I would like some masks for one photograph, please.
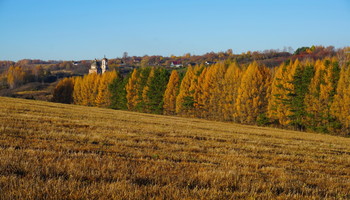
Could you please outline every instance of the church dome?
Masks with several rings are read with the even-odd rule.
[[[95,60],[94,60],[91,65],[91,69],[97,69],[98,67],[97,61]]]

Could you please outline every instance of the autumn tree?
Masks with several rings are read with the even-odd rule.
[[[55,102],[64,103],[68,104],[73,103],[73,99],[74,83],[74,78],[64,78],[57,84],[54,90],[53,95],[52,101]]]
[[[331,114],[332,114],[341,122],[342,126],[342,132],[345,136],[350,134],[350,68],[349,64],[343,65],[343,68],[341,69],[339,81],[337,87],[336,93],[334,97],[334,100],[331,106]]]
[[[23,71],[22,67],[18,66],[16,67],[12,66],[8,69],[7,76],[7,82],[11,90],[12,89],[13,89],[24,83],[25,72]]]
[[[194,74],[194,70],[192,66],[189,66],[183,79],[181,82],[180,86],[179,93],[176,99],[176,113],[180,115],[182,115],[188,109],[193,107],[193,97],[190,90],[192,80],[193,80],[195,76]]]
[[[195,94],[198,90],[198,78],[202,72],[204,68],[203,66],[198,65],[194,67],[191,67],[193,66],[188,67],[185,75],[181,83],[179,93],[176,100],[176,110],[177,114],[187,116],[194,116],[195,114],[195,109],[198,105],[198,103],[195,98]]]
[[[134,109],[135,111],[144,112],[145,105],[145,101],[143,99],[143,95],[144,89],[147,85],[148,78],[150,74],[152,68],[150,67],[144,67],[146,68],[141,68],[139,69],[138,84],[136,85],[137,89],[137,93],[138,103],[136,104]]]
[[[314,131],[321,132],[328,132],[335,126],[333,117],[330,112],[330,108],[332,103],[335,92],[335,88],[339,78],[339,73],[340,69],[337,61],[328,59],[321,60],[317,60],[315,64],[315,74],[310,83],[309,87],[309,91],[305,98],[305,109],[307,113],[305,120],[305,123],[308,128]]]
[[[96,99],[98,92],[99,85],[100,81],[100,75],[93,73],[95,74],[89,74],[84,76],[83,78],[79,77],[76,78],[75,81],[73,96],[75,104],[89,106],[96,106]]]
[[[141,111],[144,112],[150,112],[150,94],[149,96],[150,87],[151,83],[155,76],[155,68],[151,68],[151,69],[146,82],[144,87],[142,89],[142,106]]]
[[[300,63],[297,59],[293,62],[286,62],[280,65],[277,69],[274,76],[271,86],[271,94],[269,99],[267,115],[273,122],[275,121],[283,126],[287,126],[291,122],[289,116],[292,114],[288,102],[291,99],[290,92],[294,90],[294,85],[292,84],[297,67],[299,67]]]
[[[180,80],[178,72],[175,70],[174,69],[171,73],[165,92],[164,97],[164,102],[163,106],[164,110],[164,114],[170,115],[174,115],[176,112],[176,98],[179,92]]]
[[[126,86],[126,92],[127,106],[129,110],[135,110],[137,105],[141,102],[141,99],[139,95],[140,85],[140,74],[138,70],[136,69],[134,69],[130,77]]]
[[[224,87],[224,80],[226,69],[226,64],[222,62],[213,65],[203,70],[200,77],[198,79],[198,86],[200,89],[200,98],[198,98],[198,104],[201,105],[201,109],[202,117],[206,118],[217,119],[222,120],[223,113],[222,112],[223,101],[222,100],[224,97],[222,91]]]
[[[108,87],[117,76],[117,75],[116,71],[112,71],[110,72],[105,72],[104,74],[100,75],[100,80],[98,85],[97,94],[95,101],[95,105],[99,107],[109,107],[111,104],[111,94]]]
[[[241,123],[251,124],[255,124],[257,122],[258,118],[262,116],[266,113],[267,109],[267,102],[271,76],[269,69],[264,66],[260,65],[256,62],[252,62],[248,67],[242,77],[240,86],[238,90],[238,94],[235,106],[236,106],[237,112],[236,116]]]
[[[82,92],[82,87],[83,81],[82,77],[78,76],[79,77],[75,77],[74,80],[73,98],[73,103],[78,105],[82,105],[82,101],[83,97]]]
[[[206,79],[208,72],[208,68],[210,67],[205,67],[198,76],[195,83],[194,82],[192,88],[194,89],[193,92],[193,99],[194,105],[193,103],[194,112],[194,116],[196,117],[203,118],[207,118],[209,115],[209,111],[208,106],[209,108],[208,102],[209,92],[206,87],[208,85],[205,85]]]
[[[83,83],[83,97],[84,95],[83,101],[83,105],[92,106],[96,106],[96,101],[95,101],[98,94],[98,90],[101,79],[101,75],[94,73],[84,76]]]
[[[37,65],[32,71],[33,74],[35,78],[35,82],[36,81],[40,82],[44,80],[45,74],[45,70],[42,65]]]
[[[240,85],[242,73],[242,71],[235,61],[229,65],[224,77],[223,81],[222,96],[222,114],[223,120],[228,121],[236,121],[235,118],[237,112],[235,106],[236,101],[238,94],[238,89]]]

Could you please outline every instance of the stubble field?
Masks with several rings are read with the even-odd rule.
[[[350,139],[327,135],[307,133],[202,120],[137,113],[54,103],[0,97],[0,199],[350,199]]]

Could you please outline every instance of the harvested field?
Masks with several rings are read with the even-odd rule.
[[[194,119],[129,112],[28,100],[0,97],[0,199],[350,199],[350,139],[341,137],[326,135],[292,131]]]

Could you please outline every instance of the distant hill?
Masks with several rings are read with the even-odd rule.
[[[0,97],[0,187],[1,199],[176,199],[285,199],[350,199],[350,139],[326,135],[291,131],[202,120],[131,112],[20,99]]]

